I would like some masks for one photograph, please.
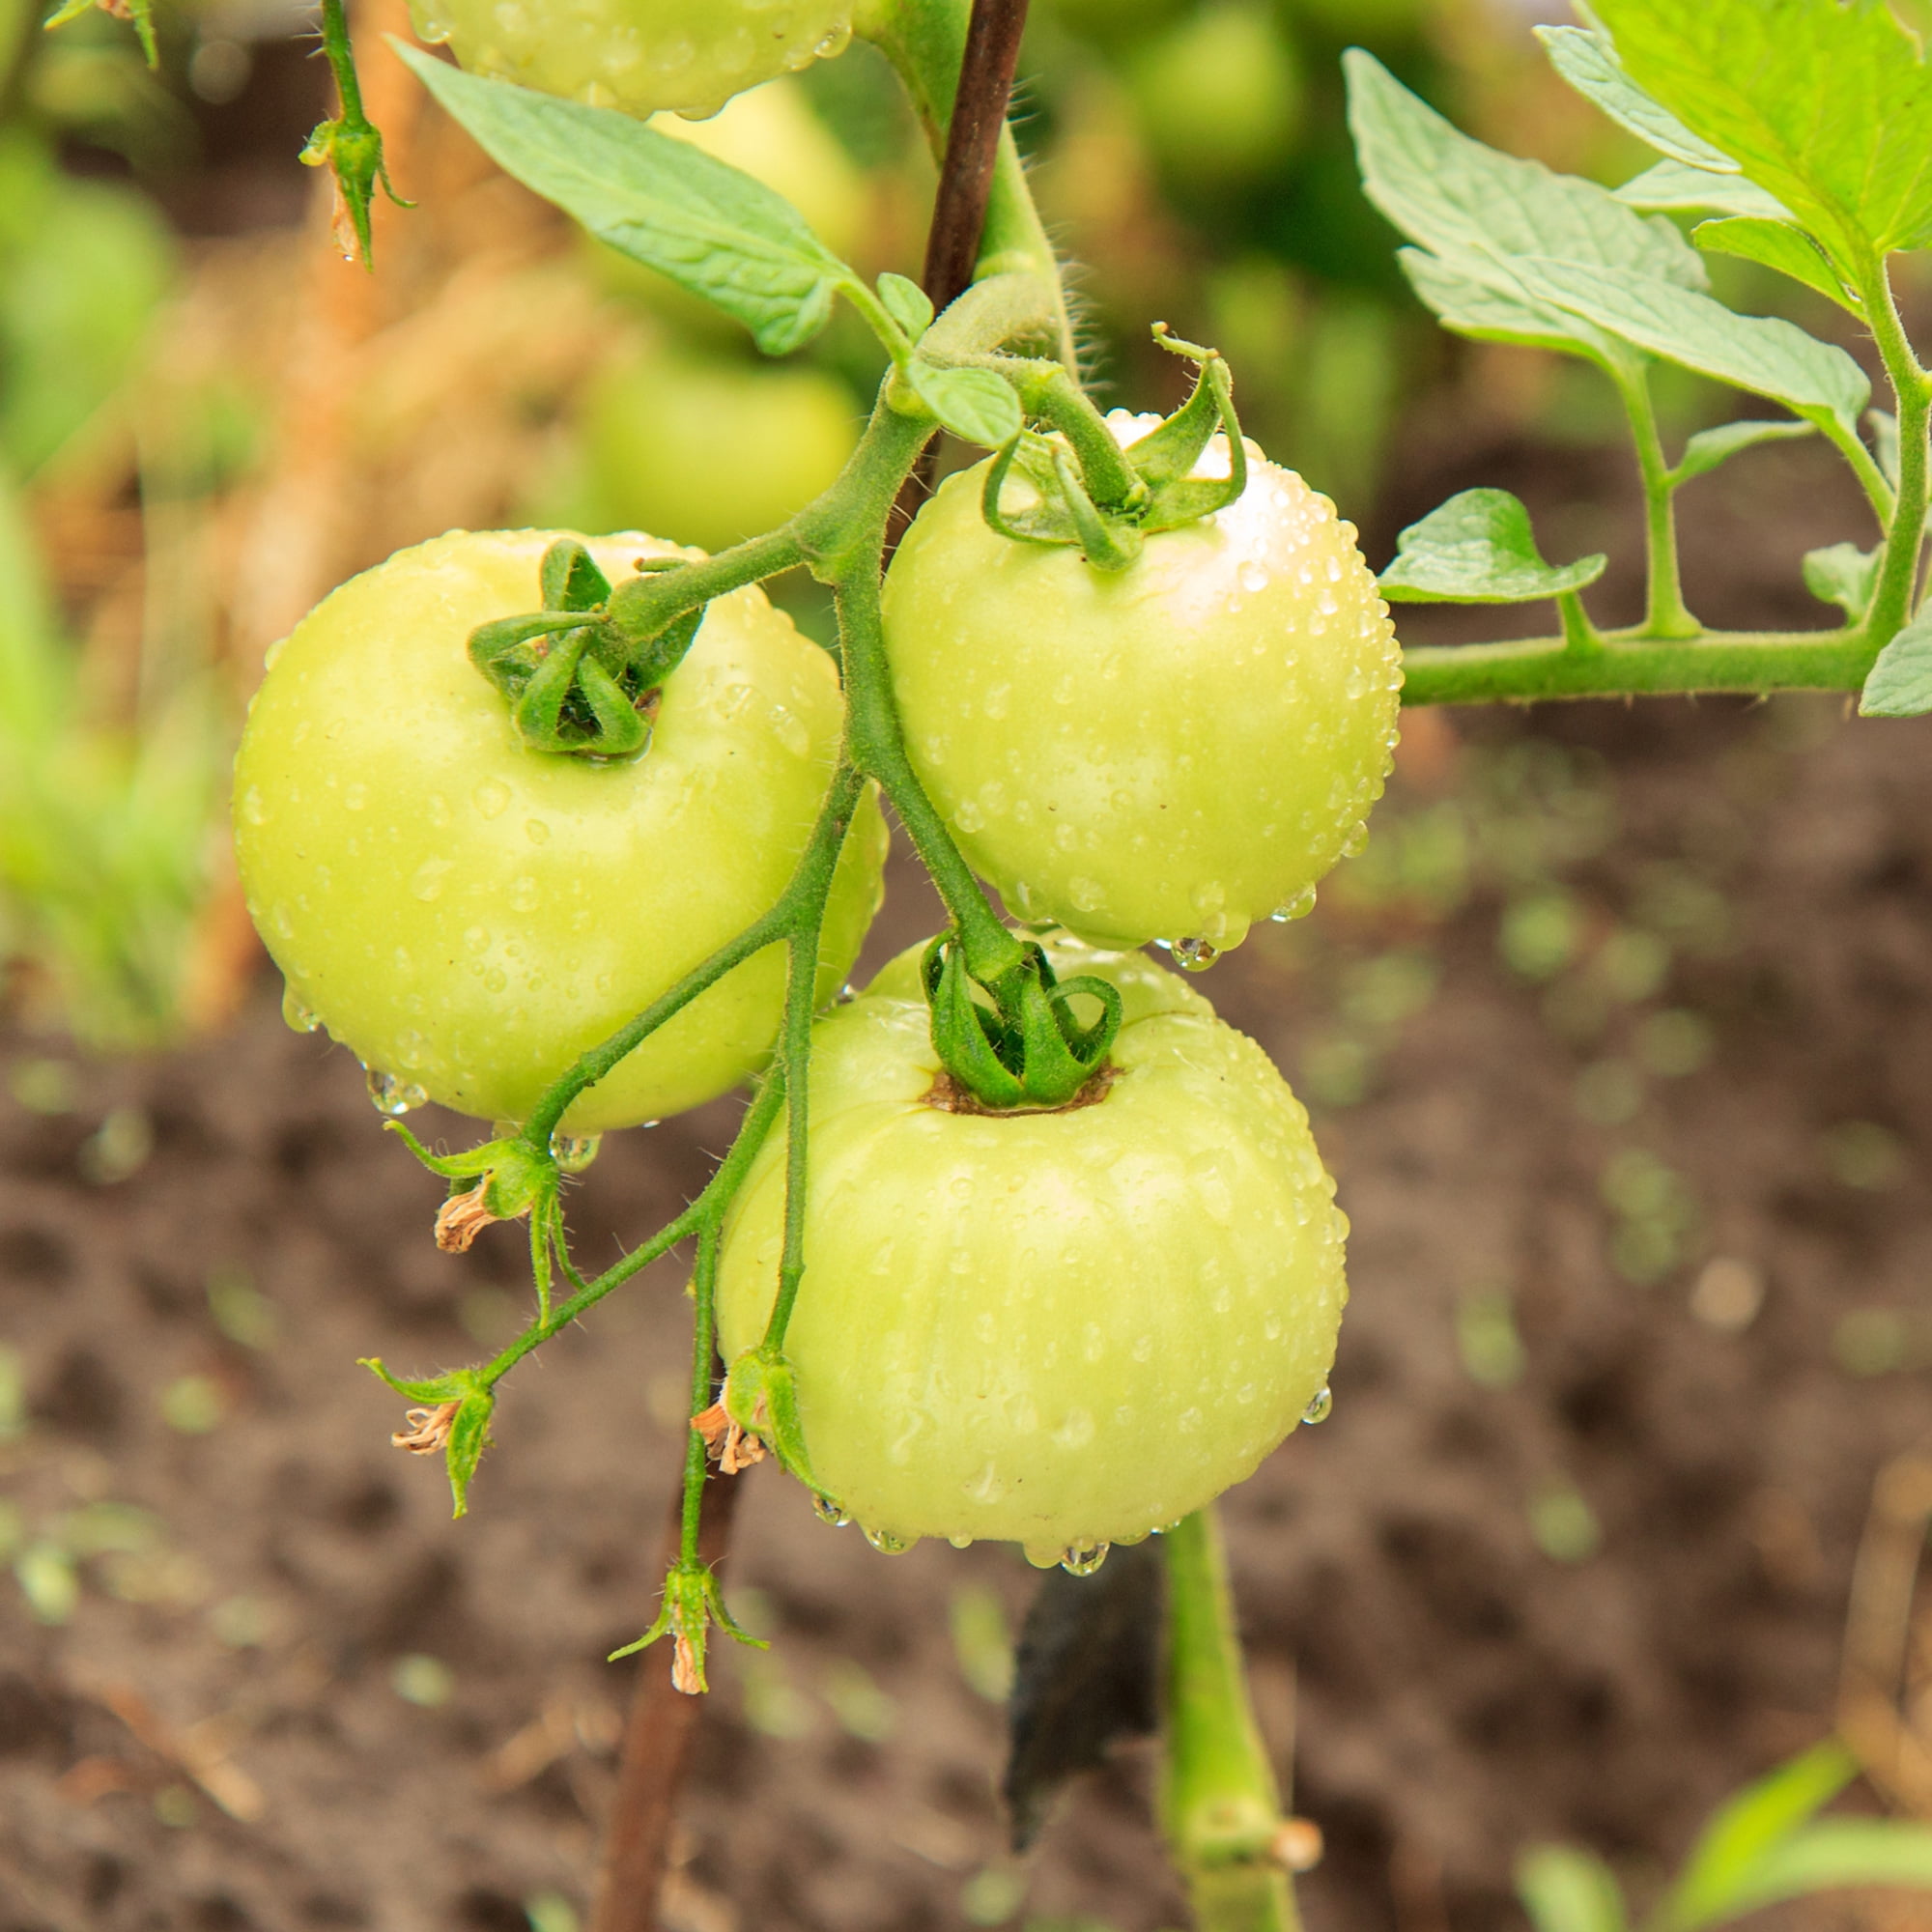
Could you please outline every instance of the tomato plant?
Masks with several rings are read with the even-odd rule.
[[[1022,918],[1053,919],[1094,938],[1125,944],[1189,939],[1214,950],[1239,944],[1254,920],[1307,911],[1317,880],[1360,838],[1390,764],[1401,673],[1392,625],[1348,524],[1296,475],[1257,459],[1242,496],[1211,519],[1154,534],[1124,570],[1098,572],[1071,548],[1014,543],[991,529],[980,510],[992,463],[947,480],[898,548],[885,583],[886,642],[915,766],[968,857]],[[1109,424],[1124,443],[1150,434],[1155,423],[1116,412]]]
[[[760,913],[788,878],[823,799],[836,749],[839,704],[832,664],[753,588],[712,605],[687,657],[665,680],[643,756],[607,763],[528,749],[464,650],[472,628],[533,603],[548,533],[454,533],[403,553],[336,590],[281,645],[252,706],[236,766],[236,845],[248,902],[304,1024],[321,1023],[358,1055],[389,1106],[426,1097],[483,1119],[526,1120],[551,1080]],[[565,1130],[581,1136],[690,1107],[730,1087],[759,1065],[779,1026],[785,968],[775,949],[748,960],[668,1025],[565,1116]],[[819,985],[828,997],[849,968],[879,897],[883,824],[868,804],[829,906]],[[636,558],[681,554],[651,537],[598,542],[597,556],[620,577]]]
[[[1099,1090],[1051,1110],[1000,1113],[964,1107],[936,1052],[914,952],[819,1023],[813,1043],[808,1240],[812,1281],[786,1334],[810,1480],[881,1548],[902,1548],[923,1536],[1018,1541],[1036,1565],[1097,1563],[1108,1548],[1170,1525],[1249,1473],[1321,1394],[1344,1303],[1341,1217],[1300,1107],[1263,1052],[1177,978],[1134,954],[1096,952],[1067,940],[1047,949],[1058,970],[1105,976],[1122,994],[1124,1012]],[[756,1348],[771,1314],[785,1220],[782,1143],[771,1142],[750,1173],[724,1232],[719,1281],[720,1336],[727,1361]]]

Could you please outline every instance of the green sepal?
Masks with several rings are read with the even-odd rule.
[[[543,608],[553,611],[587,611],[601,609],[609,599],[612,587],[586,546],[575,538],[561,538],[550,545],[540,563],[539,578]]]
[[[536,1150],[519,1136],[501,1137],[456,1154],[442,1156],[430,1151],[401,1121],[384,1121],[384,1127],[398,1134],[424,1167],[445,1179],[485,1182],[484,1203],[497,1219],[514,1218],[558,1191],[558,1167],[554,1155]]]
[[[1073,1099],[1102,1067],[1124,1016],[1121,996],[1110,982],[1090,975],[1060,982],[1040,947],[1029,942],[1021,967],[989,991],[996,1004],[988,1005],[976,998],[961,950],[950,931],[934,940],[922,958],[922,977],[929,1007],[934,1049],[952,1080],[987,1111],[1044,1110],[1063,1106]],[[1100,1002],[1100,1016],[1084,1028],[1073,1017],[1071,1000],[1088,995]]]
[[[1089,565],[1111,573],[1125,569],[1139,555],[1143,541],[1141,531],[1132,521],[1103,513],[1090,496],[1069,450],[1056,445],[1053,454],[1058,488],[1075,533],[1075,540]]]
[[[453,1499],[453,1518],[467,1515],[467,1490],[489,1444],[489,1426],[497,1398],[481,1368],[468,1368],[418,1380],[391,1375],[380,1358],[359,1358],[358,1365],[366,1367],[394,1391],[430,1411],[412,1433],[399,1433],[391,1437],[395,1445],[422,1454],[441,1446]],[[440,1413],[453,1406],[453,1414]]]
[[[741,1430],[766,1445],[788,1472],[816,1492],[822,1489],[810,1472],[798,1413],[795,1369],[781,1350],[762,1345],[740,1355],[729,1367],[721,1399],[725,1411]]]
[[[770,1644],[745,1631],[729,1614],[714,1573],[699,1561],[683,1558],[667,1572],[661,1606],[653,1624],[640,1637],[610,1654],[608,1661],[613,1662],[642,1651],[668,1634],[673,1637],[675,1652],[672,1669],[673,1682],[679,1690],[695,1695],[709,1690],[705,1667],[708,1633],[713,1625],[739,1643],[765,1650]]]
[[[1080,541],[1071,516],[1060,497],[1053,445],[1035,432],[1023,431],[998,452],[987,472],[981,495],[981,513],[990,529],[1009,540],[1070,547]],[[1009,509],[1004,501],[1005,485],[1016,466],[1036,491],[1037,501]]]
[[[340,200],[340,212],[348,218],[363,266],[372,267],[371,207],[378,183],[393,204],[407,209],[415,205],[399,195],[387,176],[381,132],[359,113],[326,120],[315,128],[298,158],[307,166],[327,166],[332,171]],[[344,245],[344,253],[355,259],[355,252]]]
[[[1139,527],[1149,533],[1174,528],[1210,515],[1239,499],[1247,484],[1247,449],[1233,402],[1231,370],[1219,353],[1177,338],[1161,324],[1153,331],[1158,346],[1197,364],[1195,384],[1187,402],[1154,431],[1126,449],[1127,460],[1151,489],[1150,500],[1140,515]],[[1230,475],[1225,479],[1194,478],[1192,469],[1216,432],[1225,433],[1230,450]]]
[[[157,45],[153,24],[153,0],[128,0],[126,14],[133,22],[147,65],[153,71],[159,67]],[[43,28],[50,31],[99,6],[103,11],[114,12],[119,10],[106,7],[103,0],[65,0],[63,4],[43,22]]]

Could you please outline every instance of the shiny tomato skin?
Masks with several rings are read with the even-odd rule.
[[[503,700],[465,655],[472,626],[539,607],[538,563],[556,531],[454,532],[403,552],[333,591],[273,652],[238,752],[234,799],[238,860],[250,911],[296,1001],[365,1062],[457,1111],[491,1120],[522,1120],[551,1081],[769,907],[786,885],[823,799],[838,745],[842,702],[833,664],[753,587],[713,603],[687,657],[665,683],[648,749],[634,761],[606,764],[525,749]],[[689,1006],[574,1104],[563,1125],[577,1135],[656,1119],[724,1093],[763,1064],[780,1024],[785,962],[777,945],[750,959]],[[829,997],[850,967],[879,898],[886,834],[869,797],[846,840],[821,949],[820,996]],[[650,537],[629,535],[587,540],[613,582],[642,555],[686,554]]]
[[[1326,1381],[1345,1298],[1342,1217],[1299,1105],[1258,1045],[1216,1019],[1205,999],[1141,955],[1096,952],[1062,936],[1051,948],[1062,974],[1102,973],[1122,989],[1126,1013],[1103,1097],[1057,1112],[994,1116],[946,1111],[930,1102],[938,1072],[912,952],[818,1023],[813,1059],[805,1277],[783,1348],[795,1367],[805,1450],[822,1489],[886,1548],[924,1536],[1017,1540],[1040,1563],[1167,1526],[1246,1475],[1293,1428]],[[721,1345],[726,1361],[758,1343],[774,1296],[783,1217],[783,1134],[774,1131],[727,1223],[720,1278]]]
[[[1055,920],[1094,941],[1124,946],[1195,937],[1222,950],[1241,941],[1254,920],[1307,909],[1312,887],[1358,838],[1390,767],[1402,673],[1392,625],[1353,537],[1328,500],[1254,451],[1245,494],[1215,516],[1149,537],[1139,558],[1118,574],[1093,568],[1076,550],[1012,541],[989,528],[980,508],[985,464],[949,479],[925,505],[895,554],[883,593],[886,640],[910,753],[920,777],[972,863],[1021,918]],[[1109,420],[1126,441],[1152,424],[1119,412]]]

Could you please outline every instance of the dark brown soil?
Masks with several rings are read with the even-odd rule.
[[[1924,1430],[1928,1186],[1919,1154],[1932,1128],[1932,726],[1846,723],[1836,699],[1656,706],[1416,729],[1390,821],[1460,811],[1476,859],[1466,889],[1344,888],[1309,925],[1268,930],[1217,967],[1204,988],[1326,1102],[1317,1120],[1356,1232],[1333,1420],[1298,1435],[1227,1505],[1261,1712],[1329,1850],[1302,1895],[1319,1932],[1472,1932],[1509,1919],[1511,1857],[1539,1836],[1589,1842],[1647,1882],[1726,1790],[1828,1729],[1851,1559],[1875,1470]],[[81,1551],[71,1617],[40,1623],[14,1591],[0,1610],[0,1922],[7,1932],[332,1927],[502,1932],[586,1895],[632,1666],[600,1661],[650,1619],[658,1535],[680,1439],[685,1315],[674,1269],[649,1276],[512,1378],[468,1520],[452,1524],[438,1470],[387,1447],[402,1407],[354,1359],[423,1369],[474,1357],[517,1320],[521,1237],[493,1229],[467,1259],[437,1254],[428,1228],[441,1187],[379,1130],[352,1059],[282,1028],[267,985],[244,1026],[153,1065],[78,1066],[68,1112],[0,1099],[0,1281],[31,1408],[2,1455],[43,1603],[62,1548]],[[1182,1918],[1146,1817],[1147,1756],[1134,1749],[1065,1803],[1017,1887],[992,1797],[1003,1719],[963,1679],[950,1623],[962,1590],[1024,1610],[1031,1573],[1001,1548],[882,1556],[814,1520],[805,1496],[768,1465],[752,1473],[727,1578],[775,1649],[722,1656],[700,1748],[674,1924],[894,1932],[1031,1913],[1146,1932]],[[582,1254],[607,1256],[675,1210],[730,1127],[724,1103],[679,1123],[613,1139],[572,1200]],[[1501,963],[1498,907],[1567,893],[1580,962],[1546,982]],[[1630,1072],[1658,1011],[1698,1015],[1715,1051],[1677,1078]],[[1605,1168],[1635,1148],[1677,1176],[1660,1207],[1606,1206]],[[1591,1003],[1612,940],[1647,930],[1660,984]],[[1728,1330],[1706,1264],[1740,1261],[1767,1286],[1756,1321]],[[7,1041],[14,1089],[47,1107],[58,1042]],[[1511,1296],[1523,1357],[1518,1380],[1472,1325]],[[900,878],[875,952],[927,924],[919,887]],[[1647,1212],[1670,1254],[1628,1242]]]

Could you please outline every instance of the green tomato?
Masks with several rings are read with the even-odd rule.
[[[642,115],[668,108],[698,118],[716,112],[733,96],[783,72],[842,52],[851,39],[855,0],[574,0],[566,7],[536,0],[412,0],[412,19],[422,40],[448,44],[464,69],[592,104]]]
[[[1304,84],[1294,49],[1269,10],[1246,0],[1217,0],[1136,49],[1127,73],[1148,143],[1164,168],[1183,182],[1215,189],[1267,172],[1293,151],[1302,126]]]
[[[839,741],[842,702],[833,664],[753,587],[713,603],[684,662],[666,679],[648,750],[633,761],[605,764],[525,749],[503,701],[465,654],[473,626],[540,607],[539,562],[554,531],[454,532],[401,553],[332,592],[272,653],[238,752],[234,798],[238,861],[252,918],[287,980],[293,1011],[324,1024],[360,1058],[395,1104],[426,1097],[478,1118],[523,1120],[551,1082],[772,905],[787,883],[824,798]],[[785,956],[779,945],[754,955],[692,1003],[573,1105],[562,1125],[575,1136],[657,1118],[717,1096],[763,1064],[781,1020]],[[887,834],[869,799],[849,834],[831,899],[821,954],[821,997],[841,982],[878,903]],[[631,535],[589,543],[612,582],[631,575],[637,557],[682,554],[654,538]]]
[[[588,500],[610,527],[661,529],[676,539],[716,551],[778,526],[832,485],[856,445],[861,424],[849,391],[832,376],[805,367],[755,368],[664,357],[611,366],[587,385],[579,410]]]
[[[1036,1563],[1073,1562],[1173,1522],[1249,1474],[1320,1398],[1332,1361],[1343,1304],[1345,1226],[1299,1104],[1258,1045],[1218,1020],[1198,993],[1141,955],[1094,952],[1061,935],[1048,948],[1061,975],[1102,974],[1122,990],[1125,1017],[1111,1057],[1115,1076],[1099,1100],[1052,1112],[992,1115],[947,1111],[934,1102],[938,1073],[914,950],[816,1027],[812,1064],[805,1276],[783,1347],[795,1372],[803,1443],[815,1481],[885,1548],[928,1536],[1018,1540]],[[758,1344],[774,1298],[784,1216],[784,1136],[775,1129],[733,1208],[720,1260],[720,1339],[726,1361]]]
[[[949,479],[925,505],[896,553],[884,588],[886,640],[910,752],[921,778],[971,861],[1024,919],[1052,919],[1091,938],[1127,945],[1191,939],[1219,950],[1239,943],[1255,919],[1306,911],[1317,881],[1365,836],[1364,817],[1382,790],[1396,733],[1401,661],[1386,608],[1346,525],[1328,500],[1254,451],[1244,496],[1210,518],[1150,537],[1139,559],[1119,574],[1092,569],[1073,549],[1010,542],[987,527],[980,506],[986,464]],[[1108,420],[1124,441],[1153,422],[1117,412]]]

